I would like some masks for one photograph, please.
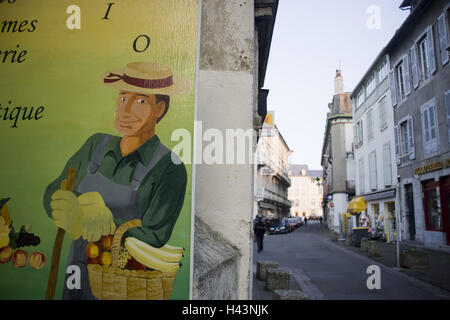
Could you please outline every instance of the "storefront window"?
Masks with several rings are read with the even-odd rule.
[[[441,212],[440,199],[438,193],[438,188],[437,190],[438,184],[433,180],[423,182],[424,204],[426,223],[427,230],[434,231],[442,231],[443,228],[442,223],[442,217]]]

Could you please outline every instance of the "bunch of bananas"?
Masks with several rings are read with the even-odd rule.
[[[0,216],[0,248],[7,247],[10,241],[9,234],[11,230],[11,229],[7,223],[6,222],[3,216]]]
[[[174,272],[181,268],[180,260],[183,258],[184,248],[171,246],[167,244],[160,248],[153,247],[133,237],[128,237],[125,241],[125,247],[129,253],[133,258],[147,267],[156,270],[163,272]]]

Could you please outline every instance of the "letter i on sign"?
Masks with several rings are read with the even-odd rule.
[[[108,6],[105,16],[101,19],[109,20],[109,17],[108,16],[112,5],[116,3],[109,3],[107,4]]]

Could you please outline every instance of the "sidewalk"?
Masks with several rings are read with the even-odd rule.
[[[412,269],[402,268],[399,270],[403,273],[450,292],[450,253],[429,249],[419,245],[415,245],[408,243],[400,243],[400,252],[401,252],[410,248],[415,248],[427,252],[429,256],[429,266],[425,268],[410,268]],[[333,242],[335,244],[352,251],[360,255],[382,264],[388,267],[395,268],[397,267],[396,253],[396,243],[389,243],[378,241],[381,257],[369,257],[368,253],[361,252],[360,248],[352,246],[347,246],[344,241]]]

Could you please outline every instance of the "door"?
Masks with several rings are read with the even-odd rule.
[[[414,200],[413,195],[413,189],[412,184],[407,184],[406,186],[405,184],[406,201],[407,211],[407,215],[409,230],[410,240],[414,241],[415,239],[416,230],[415,223]]]
[[[447,245],[450,245],[450,190],[450,177],[445,177],[440,180],[441,202],[442,214],[443,230],[446,234],[446,237]]]

